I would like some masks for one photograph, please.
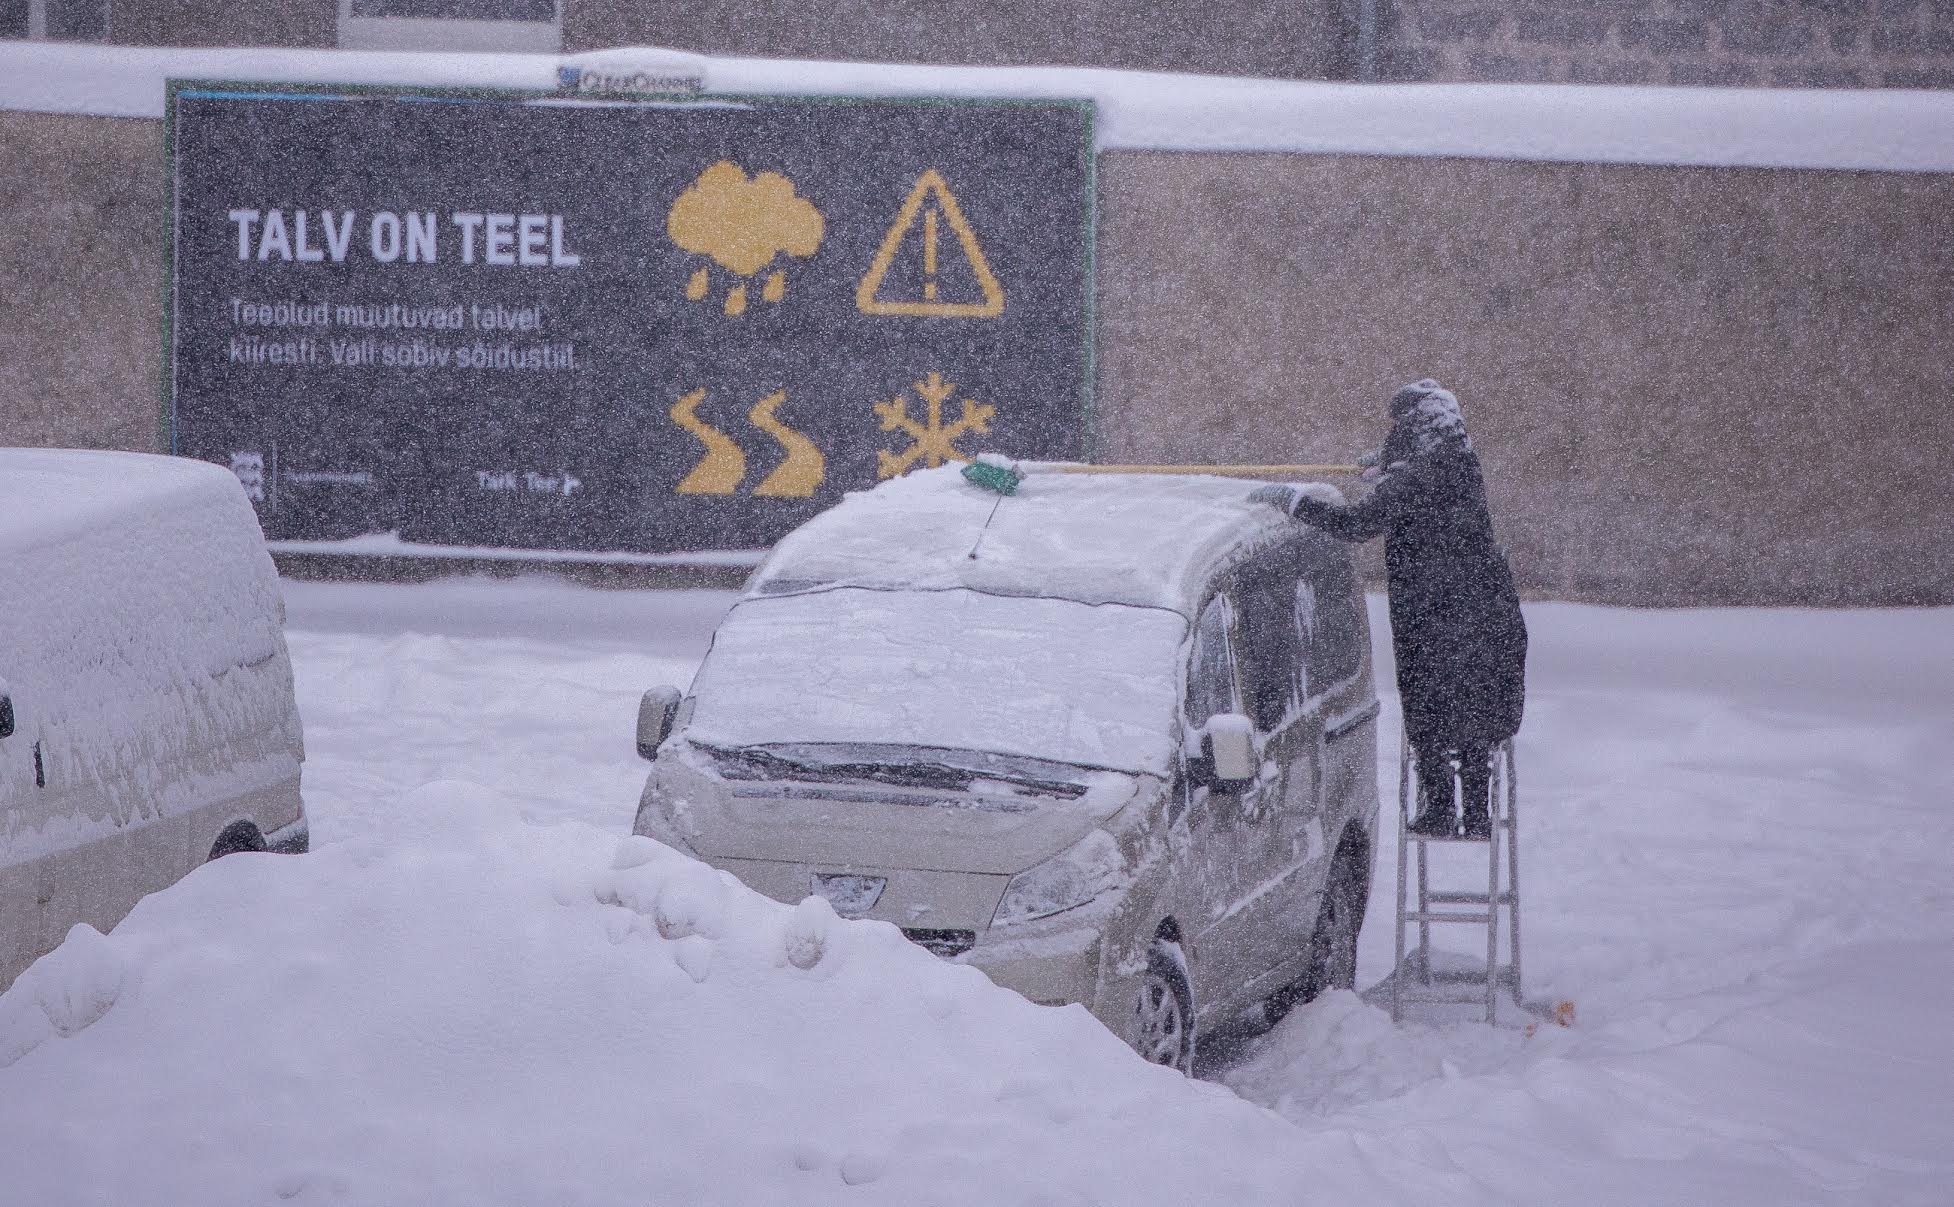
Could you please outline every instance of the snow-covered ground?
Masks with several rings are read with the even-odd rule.
[[[753,901],[649,843],[624,840],[644,772],[630,745],[637,696],[647,685],[686,682],[729,595],[602,591],[524,578],[390,586],[287,583],[290,639],[306,726],[315,856],[226,859],[149,900],[106,940],[80,933],[0,1000],[0,1201],[199,1203],[1229,1202],[1947,1204],[1954,1177],[1954,728],[1954,612],[1659,612],[1533,605],[1529,714],[1520,747],[1528,998],[1575,1003],[1570,1029],[1407,1021],[1348,993],[1305,1007],[1192,1086],[1132,1059],[1079,1010],[1035,1008],[876,929]],[[1384,833],[1360,959],[1360,989],[1391,973],[1392,832]],[[1395,793],[1395,729],[1385,729],[1379,782]]]

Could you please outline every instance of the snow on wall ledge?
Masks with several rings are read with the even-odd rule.
[[[1058,67],[986,68],[701,57],[672,51],[620,49],[570,56],[503,54],[425,54],[308,50],[93,47],[0,42],[0,108],[107,116],[160,117],[166,78],[182,78],[556,89],[559,66],[627,68],[641,61],[662,72],[682,64],[702,74],[706,91],[723,94],[789,94],[1089,97],[1098,102],[1100,148],[1437,156],[1544,161],[1933,172],[1954,172],[1954,92],[1898,90],[1798,90],[1528,85],[1367,85],[1217,77]]]

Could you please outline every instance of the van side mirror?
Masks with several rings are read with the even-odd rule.
[[[1205,731],[1204,744],[1213,766],[1216,779],[1231,786],[1239,786],[1255,778],[1258,763],[1254,746],[1252,721],[1242,714],[1225,714],[1210,719]]]
[[[1191,760],[1196,780],[1203,786],[1228,790],[1240,790],[1256,777],[1258,765],[1253,736],[1253,725],[1249,718],[1240,714],[1222,714],[1211,718],[1201,731],[1201,753],[1198,760]]]
[[[672,686],[659,686],[646,691],[641,698],[636,729],[636,744],[639,755],[648,760],[654,759],[658,748],[671,733],[682,694]]]
[[[14,735],[16,725],[13,704],[9,695],[0,695],[0,740]]]

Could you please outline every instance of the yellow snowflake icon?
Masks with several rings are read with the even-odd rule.
[[[921,421],[909,417],[906,392],[887,402],[872,404],[883,432],[903,431],[911,440],[909,447],[896,453],[878,449],[878,479],[885,480],[905,473],[919,461],[934,469],[948,460],[967,460],[953,443],[966,433],[985,434],[996,408],[967,398],[963,399],[961,418],[946,424],[944,420],[944,405],[956,388],[955,383],[944,381],[938,372],[930,372],[925,379],[913,382],[913,388],[926,404],[927,420]]]

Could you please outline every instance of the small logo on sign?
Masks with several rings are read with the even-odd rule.
[[[230,454],[230,469],[239,480],[249,498],[255,503],[263,503],[266,498],[265,471],[263,454],[257,452],[235,451]]]
[[[986,434],[997,408],[965,397],[960,419],[945,423],[944,406],[956,389],[955,383],[944,381],[939,373],[930,372],[925,379],[913,382],[913,388],[926,405],[926,418],[919,420],[909,417],[906,392],[887,402],[872,404],[883,432],[901,431],[912,440],[908,448],[895,452],[878,450],[878,479],[884,480],[904,474],[919,461],[934,469],[949,460],[968,460],[953,442],[965,434]]]
[[[762,172],[750,178],[739,165],[723,160],[708,167],[674,202],[667,216],[667,231],[682,250],[707,257],[735,277],[723,300],[723,313],[734,318],[747,311],[749,300],[746,281],[771,267],[782,256],[809,258],[817,252],[825,233],[825,218],[811,202],[797,194],[792,181],[776,172]],[[693,273],[684,291],[688,300],[704,301],[713,290],[711,268],[702,266]],[[779,304],[786,295],[786,272],[777,268],[766,275],[759,300]]]

